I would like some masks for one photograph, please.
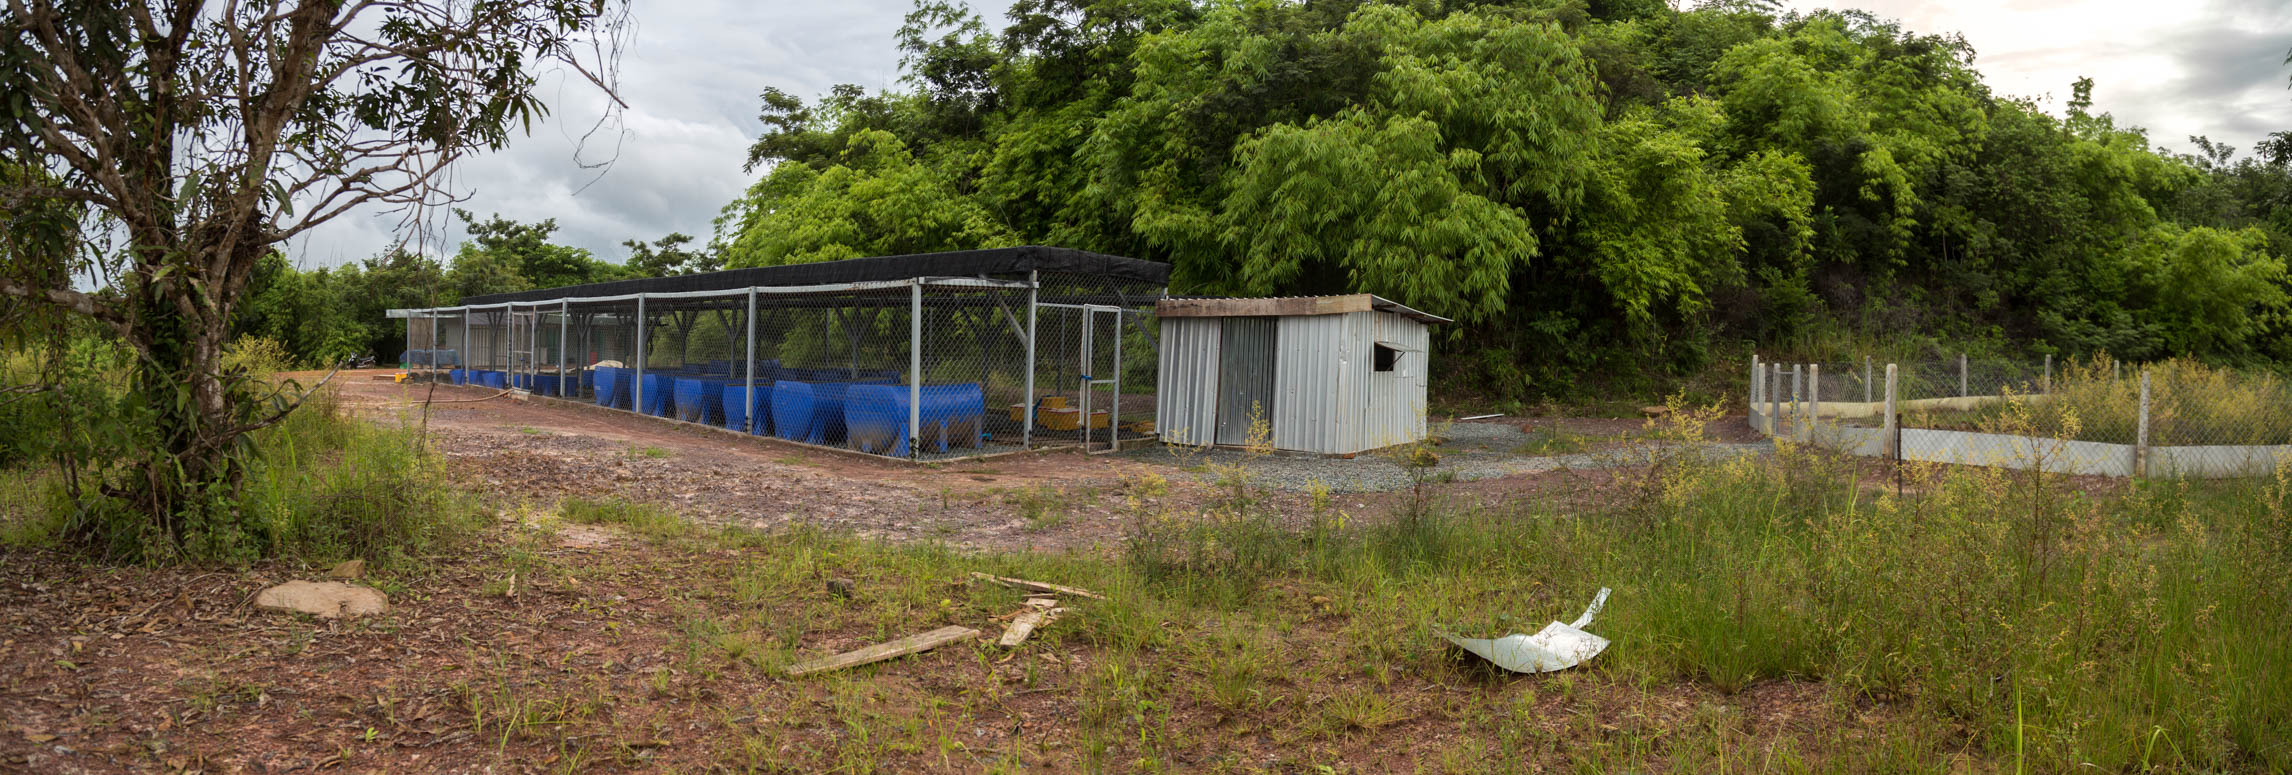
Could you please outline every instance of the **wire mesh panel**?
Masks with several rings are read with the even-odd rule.
[[[2059,361],[2042,356],[2034,359],[1960,359],[1898,364],[1891,392],[1877,363],[1864,376],[1856,364],[1762,364],[1752,378],[1754,424],[1779,437],[1818,442],[1835,449],[1907,460],[2111,476],[2192,477],[2263,476],[2292,461],[2292,385],[2275,374],[2242,372],[2186,362],[2127,364],[2104,358]],[[1862,402],[1857,394],[1866,384],[1879,402]],[[1892,398],[1894,430],[1888,431],[1885,400]]]
[[[2222,477],[2272,475],[2281,462],[2292,462],[2292,386],[2276,375],[2201,368],[2176,363],[2156,365],[2142,371],[2147,380],[2146,440],[2149,447],[2146,474],[2156,476]]]
[[[1103,448],[1151,434],[1157,354],[1151,309],[1162,290],[1143,281],[1029,271],[979,275],[540,298],[525,294],[499,304],[456,308],[433,326],[437,339],[453,340],[462,384],[520,388],[645,414],[815,445],[914,460],[952,459],[1039,447],[1091,443]]]

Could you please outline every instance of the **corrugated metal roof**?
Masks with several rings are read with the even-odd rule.
[[[1162,317],[1272,316],[1287,317],[1313,315],[1343,314],[1371,310],[1391,313],[1429,324],[1454,322],[1449,319],[1421,311],[1373,294],[1352,294],[1329,296],[1224,297],[1202,296],[1177,296],[1165,298],[1157,310]],[[1175,309],[1190,302],[1213,302],[1209,305],[1193,305],[1192,309]]]

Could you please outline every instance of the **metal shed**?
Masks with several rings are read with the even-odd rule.
[[[1343,455],[1418,441],[1425,437],[1430,324],[1449,321],[1370,294],[1336,296],[1264,298],[1175,298],[1158,301],[1155,313],[1161,324],[1156,427],[1166,442],[1203,446],[1269,445],[1277,450]]]

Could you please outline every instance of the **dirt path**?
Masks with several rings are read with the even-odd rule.
[[[935,465],[919,465],[813,448],[567,402],[491,397],[500,391],[455,386],[402,385],[348,373],[335,379],[343,406],[383,422],[421,423],[419,401],[431,399],[427,428],[441,452],[485,491],[544,506],[568,497],[619,498],[658,503],[705,522],[763,528],[808,524],[869,536],[1010,549],[1083,547],[1118,537],[1129,479],[1168,472],[1164,467],[1110,457],[1048,452]]]

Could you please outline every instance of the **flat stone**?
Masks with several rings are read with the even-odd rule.
[[[302,612],[325,618],[354,617],[385,612],[388,607],[386,595],[372,588],[336,582],[314,582],[297,580],[266,588],[258,594],[254,604],[263,609],[286,612]]]
[[[338,564],[329,571],[328,577],[336,579],[354,580],[362,577],[365,567],[363,559],[351,559]]]

